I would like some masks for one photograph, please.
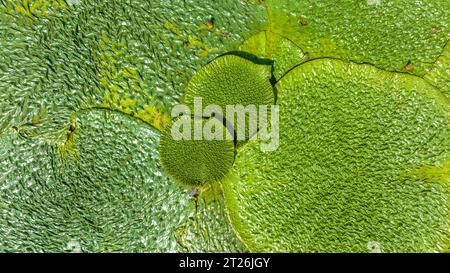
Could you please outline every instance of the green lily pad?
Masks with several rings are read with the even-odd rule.
[[[189,106],[192,113],[194,108],[194,99],[197,97],[201,98],[203,106],[214,105],[220,106],[225,111],[227,105],[269,105],[274,103],[274,95],[272,86],[270,82],[271,76],[271,66],[258,64],[238,56],[232,55],[227,55],[218,58],[205,66],[194,75],[187,86],[184,102]]]
[[[175,119],[173,123],[166,128],[161,137],[160,150],[161,159],[166,173],[170,174],[175,180],[183,184],[195,187],[202,186],[222,180],[229,172],[232,167],[234,160],[234,140],[223,123],[213,117],[209,119],[195,118],[186,115],[179,118]],[[196,135],[196,130],[197,124],[199,122],[201,135]]]
[[[449,1],[445,0],[410,1],[406,0],[393,1],[379,0],[346,0],[337,2],[333,0],[318,1],[312,0],[301,1],[279,0],[269,0],[264,2],[268,13],[268,23],[267,30],[278,34],[291,40],[312,58],[331,57],[363,63],[369,63],[384,69],[411,73],[423,76],[441,54],[442,49],[450,38],[450,18],[448,14]]]
[[[9,131],[1,136],[0,141],[0,201],[4,205],[0,207],[0,252],[60,252],[64,251],[103,252],[167,252],[197,250],[203,245],[199,242],[191,241],[183,246],[179,242],[179,228],[190,223],[190,227],[184,232],[185,236],[201,238],[200,234],[205,233],[205,228],[197,223],[191,223],[191,218],[196,218],[198,222],[208,226],[209,236],[220,238],[224,243],[221,249],[212,244],[208,249],[218,251],[235,250],[232,236],[221,237],[219,233],[228,228],[218,215],[215,219],[203,217],[200,213],[213,214],[206,205],[196,206],[188,194],[188,190],[169,178],[163,171],[158,152],[159,135],[147,125],[118,113],[107,111],[82,111],[77,117],[77,122],[73,132],[68,132],[66,147],[48,144],[42,141],[27,138],[14,131]]]
[[[365,252],[442,251],[449,243],[449,112],[448,107],[450,18],[448,14],[448,0],[398,1],[375,0],[315,1],[230,1],[178,0],[174,1],[100,0],[94,5],[88,1],[15,1],[0,1],[0,252],[140,252],[347,251]],[[222,179],[231,167],[233,145],[227,141],[222,150],[209,147],[202,154],[190,153],[204,161],[213,152],[219,160],[215,162],[219,175],[213,179],[205,172],[186,185],[202,187],[194,189],[178,184],[162,166],[166,157],[160,158],[159,135],[170,123],[169,110],[181,101],[187,87],[187,103],[194,94],[205,98],[203,105],[272,104],[278,89],[281,108],[281,147],[273,153],[261,153],[258,143],[251,143],[239,150],[233,174],[220,183],[204,183]],[[169,149],[173,169],[180,165],[175,161],[188,158],[184,149]],[[187,164],[185,173],[177,180],[184,181],[201,168]],[[359,65],[328,59],[339,59],[374,65]],[[406,74],[390,73],[374,67]],[[275,90],[269,85],[280,81]]]
[[[70,125],[72,112],[91,107],[100,107],[117,110],[134,116],[160,129],[164,128],[170,120],[168,114],[172,106],[178,103],[186,84],[196,70],[222,53],[236,49],[243,40],[257,31],[265,18],[263,7],[249,5],[241,1],[216,2],[197,0],[166,2],[102,0],[93,5],[86,0],[46,17],[34,17],[25,23],[18,19],[18,14],[1,9],[4,4],[0,3],[0,91],[0,127],[24,127],[29,133],[51,142],[60,143],[64,142],[64,133]]]
[[[239,151],[234,167],[234,176],[230,176],[224,186],[226,201],[231,221],[240,238],[252,252],[422,252],[441,251],[448,245],[450,220],[449,213],[449,173],[444,171],[450,159],[450,103],[438,90],[420,78],[410,75],[383,71],[368,65],[361,65],[334,60],[318,60],[302,64],[288,74],[278,83],[280,111],[280,145],[277,151],[266,153],[260,151],[258,142],[249,143]]]
[[[186,188],[169,179],[161,168],[157,147],[160,137],[139,120],[162,130],[169,120],[167,113],[174,104],[178,103],[187,82],[197,69],[220,54],[237,48],[245,38],[257,32],[265,17],[263,8],[241,2],[181,1],[170,2],[128,1],[102,1],[93,5],[87,1],[80,1],[58,10],[48,4],[45,13],[29,15],[30,10],[20,11],[21,3],[0,3],[0,156],[1,160],[0,199],[0,251],[155,251],[162,252],[185,251],[241,251],[242,247],[233,235],[215,200],[196,207]],[[109,117],[98,118],[105,111],[111,113]],[[125,117],[109,110],[125,113]],[[48,1],[38,1],[44,6]]]
[[[194,75],[187,87],[184,102],[189,108],[191,114],[195,115],[210,116],[217,115],[226,119],[229,124],[233,126],[233,132],[237,139],[236,145],[240,147],[257,132],[258,127],[251,128],[249,119],[243,115],[247,113],[256,114],[260,106],[265,106],[272,105],[275,100],[275,92],[272,86],[271,81],[272,76],[271,72],[272,66],[265,64],[259,64],[236,55],[226,55],[218,58],[205,66]]]

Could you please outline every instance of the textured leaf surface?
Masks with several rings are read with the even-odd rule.
[[[188,116],[182,116],[174,121],[162,134],[161,138],[160,149],[161,160],[165,171],[173,177],[177,181],[183,184],[194,186],[202,186],[206,184],[220,181],[231,170],[234,160],[235,149],[233,139],[221,121],[213,117],[208,119],[196,118],[195,119]],[[219,132],[219,139],[213,139],[205,140],[206,134],[196,140],[195,131],[198,122],[201,125],[200,130],[203,135],[203,127],[210,128],[207,132]],[[190,127],[180,129],[188,132],[188,138],[183,138],[183,133],[180,132],[176,124],[183,121],[185,127]],[[216,136],[211,133],[211,137]]]
[[[233,126],[233,132],[237,138],[237,146],[241,146],[247,140],[255,134],[257,130],[256,126],[251,128],[251,124],[248,119],[244,117],[245,111],[256,113],[260,106],[265,105],[272,105],[275,101],[275,92],[271,83],[272,77],[271,71],[273,67],[267,64],[259,63],[257,59],[248,59],[233,55],[225,55],[204,66],[200,71],[193,76],[187,87],[184,102],[189,108],[192,115],[199,115],[208,116],[218,114],[219,118],[225,117],[228,124]],[[198,113],[196,109],[204,107],[204,113]],[[213,107],[213,109],[206,107]]]
[[[108,252],[115,251],[138,252],[167,252],[195,250],[201,244],[194,241],[183,247],[178,243],[178,237],[197,236],[205,230],[198,223],[208,226],[209,235],[214,235],[214,231],[225,232],[227,227],[219,216],[205,220],[201,213],[211,213],[207,207],[201,205],[196,209],[185,188],[171,180],[163,173],[157,148],[159,140],[158,134],[143,123],[113,112],[97,111],[86,111],[79,114],[76,129],[68,139],[76,140],[73,147],[65,147],[50,145],[34,139],[28,139],[13,131],[3,134],[1,140],[1,168],[0,251],[71,251]],[[228,233],[229,241],[221,237],[224,247],[231,247],[232,234]],[[202,250],[222,251],[216,244]],[[60,151],[71,151],[64,159],[60,161]],[[179,229],[189,224],[188,228],[180,236]],[[191,223],[191,218],[195,218],[199,222]],[[218,221],[222,221],[221,225],[215,226]]]
[[[447,44],[442,54],[430,70],[424,77],[428,81],[434,85],[442,90],[443,94],[447,96],[450,100],[450,44]]]
[[[76,143],[73,149],[76,154],[61,161],[59,154],[61,147],[52,146],[38,141],[25,139],[15,132],[11,132],[2,136],[2,181],[2,202],[6,204],[1,211],[1,241],[3,251],[63,251],[72,246],[77,246],[82,251],[175,251],[176,241],[173,232],[174,227],[180,223],[189,211],[189,200],[182,188],[162,174],[157,147],[159,137],[155,132],[122,115],[100,111],[81,113],[74,136]]]
[[[251,53],[259,57],[268,59],[273,61],[274,70],[273,72],[275,79],[279,79],[287,72],[295,66],[307,59],[307,57],[303,51],[291,41],[281,36],[270,31],[263,31],[246,40],[241,46],[240,50]]]
[[[242,247],[233,234],[219,205],[215,201],[201,202],[196,207],[188,195],[188,190],[171,181],[162,173],[156,148],[159,137],[147,127],[130,120],[131,116],[162,129],[168,122],[167,112],[179,99],[187,81],[196,70],[219,54],[236,48],[264,16],[261,16],[262,7],[253,7],[239,1],[97,1],[94,5],[84,1],[69,1],[70,6],[57,6],[58,1],[39,1],[41,6],[23,5],[26,1],[0,2],[0,126],[2,175],[0,180],[1,192],[1,250],[6,251],[205,251],[243,251]],[[110,114],[109,109],[130,115],[98,118],[103,110]],[[76,115],[94,107],[96,114]]]
[[[8,39],[0,39],[0,90],[0,107],[1,111],[0,122],[3,126],[20,126],[39,120],[39,125],[33,132],[53,141],[62,141],[70,119],[71,112],[87,106],[101,106],[121,111],[137,117],[157,127],[163,127],[169,121],[165,114],[179,99],[188,80],[196,70],[219,54],[237,48],[247,35],[251,35],[249,27],[256,28],[264,18],[262,7],[253,7],[239,1],[133,1],[98,1],[93,5],[85,1],[45,19],[34,18],[25,21],[13,13],[0,13],[0,34]],[[214,24],[212,28],[207,25],[213,18]]]
[[[413,1],[405,0],[392,1],[380,0],[346,0],[337,2],[332,0],[321,1],[309,0],[304,1],[278,0],[265,1],[268,13],[269,30],[290,39],[312,58],[323,57],[333,57],[360,62],[370,63],[378,67],[389,70],[403,71],[410,60],[413,67],[407,67],[408,71],[422,76],[440,55],[445,44],[450,38],[450,2],[446,0]]]
[[[371,66],[328,60],[319,60],[305,63],[292,71],[278,83],[280,111],[280,147],[276,152],[262,153],[257,142],[246,146],[238,153],[234,169],[236,177],[229,179],[224,185],[230,217],[238,234],[251,251],[326,252],[369,251],[405,252],[439,251],[447,246],[449,235],[449,176],[445,166],[450,157],[450,118],[450,102],[437,90],[423,80],[413,76],[382,71]],[[442,175],[426,175],[433,171]]]
[[[225,111],[227,105],[260,105],[273,104],[274,98],[273,90],[270,82],[271,74],[271,66],[256,64],[249,60],[233,55],[227,55],[217,59],[203,67],[199,72],[194,75],[187,87],[184,102],[190,106],[191,112],[194,107],[194,101],[196,97],[202,98],[202,102],[205,107],[209,105],[218,105]]]
[[[441,250],[448,236],[449,118],[447,104],[434,88],[415,77],[387,73],[368,66],[358,66],[329,61],[307,63],[283,77],[293,67],[308,60],[329,57],[371,64],[380,68],[417,74],[448,96],[449,84],[448,54],[450,34],[449,1],[391,1],[379,0],[357,1],[266,1],[259,5],[237,0],[113,1],[39,1],[0,1],[0,251],[245,251],[246,247],[238,241],[222,208],[226,206],[241,239],[254,251],[422,251]],[[204,187],[197,197],[188,197],[192,190],[172,182],[162,170],[157,149],[159,136],[144,122],[162,130],[169,122],[168,111],[182,96],[188,81],[197,70],[220,54],[239,49],[274,64],[273,75],[280,83],[284,140],[279,152],[261,155],[256,144],[245,147],[239,155],[235,171],[239,179],[229,181],[225,188],[228,199],[223,202],[220,190]],[[228,97],[220,101],[226,104],[236,104]],[[268,187],[258,187],[263,179]]]

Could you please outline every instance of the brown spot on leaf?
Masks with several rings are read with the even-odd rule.
[[[192,188],[188,193],[191,198],[197,198],[199,193],[199,189],[197,188]]]
[[[212,16],[210,19],[206,24],[207,28],[210,30],[214,29],[215,25],[215,20]]]
[[[409,60],[405,66],[404,65],[404,70],[407,72],[411,72],[413,69],[414,68],[413,65],[410,60]]]
[[[309,22],[305,19],[300,19],[299,21],[299,25],[303,27],[305,27],[309,25]]]

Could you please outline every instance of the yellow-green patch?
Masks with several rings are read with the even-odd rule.
[[[269,30],[263,31],[249,38],[241,45],[240,50],[251,53],[259,57],[269,59],[274,62],[273,66],[274,66],[273,70],[274,75],[277,80],[283,76],[288,71],[308,58],[304,52],[291,41]]]
[[[440,88],[444,95],[446,95],[450,100],[450,42],[444,49],[441,55],[434,64],[430,71],[423,77],[428,81],[437,87]]]

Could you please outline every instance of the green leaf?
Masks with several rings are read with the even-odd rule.
[[[276,80],[280,79],[284,74],[294,67],[307,59],[307,55],[297,46],[291,41],[281,36],[270,31],[263,31],[246,40],[241,46],[240,50],[251,53],[261,58],[266,58],[274,61],[274,65],[273,73]]]
[[[257,31],[264,20],[264,9],[236,1],[148,1],[134,0],[125,2],[102,0],[93,5],[86,0],[47,19],[36,19],[26,25],[8,13],[0,12],[0,34],[7,39],[0,39],[0,116],[0,124],[19,127],[31,124],[28,130],[46,140],[60,143],[64,141],[64,132],[70,123],[72,112],[91,107],[103,107],[120,111],[134,116],[162,130],[169,121],[167,114],[173,105],[177,104],[188,81],[196,70],[222,53],[236,49],[243,40]],[[38,124],[32,124],[33,117],[39,115],[40,109],[45,109],[48,115]],[[207,25],[213,18],[214,24],[211,30]]]
[[[257,58],[248,59],[235,55],[227,55],[218,58],[206,65],[194,75],[187,86],[184,101],[189,108],[192,115],[201,115],[206,116],[217,115],[225,118],[228,123],[233,126],[234,135],[237,136],[237,146],[241,146],[256,133],[257,128],[250,128],[250,122],[242,114],[258,111],[259,107],[273,104],[275,101],[275,92],[271,83],[272,76],[271,71],[272,67]],[[200,114],[196,112],[199,107],[206,112]]]
[[[196,208],[194,199],[188,197],[189,190],[168,179],[160,169],[159,156],[155,148],[160,137],[143,124],[137,125],[139,120],[163,130],[169,121],[168,112],[179,100],[188,81],[197,69],[224,52],[236,49],[245,38],[257,32],[265,17],[263,8],[236,1],[110,1],[102,0],[93,5],[86,0],[50,15],[30,18],[0,9],[0,90],[1,188],[0,249],[4,251],[61,251],[65,250],[98,251],[237,251],[244,250],[231,231],[218,200],[202,201]],[[86,121],[89,109],[96,109],[96,114],[111,110],[127,114],[123,116],[111,115],[121,123],[109,126],[110,119]],[[156,185],[147,185],[156,173],[161,173],[156,179]]]
[[[190,208],[188,196],[183,189],[163,174],[157,149],[159,137],[151,128],[117,113],[101,111],[87,111],[79,114],[76,129],[68,135],[67,147],[51,145],[32,139],[23,138],[17,133],[12,131],[2,136],[1,155],[2,190],[1,198],[8,208],[1,210],[0,237],[2,251],[69,251],[74,245],[81,251],[175,251],[177,247],[174,227],[180,224],[186,218]],[[66,157],[60,158],[60,152],[67,150],[72,151]]]
[[[241,105],[245,106],[252,105],[262,105],[273,104],[274,100],[274,96],[273,89],[270,82],[271,76],[271,66],[267,65],[256,64],[249,60],[233,55],[227,55],[218,58],[205,66],[194,75],[187,86],[184,102],[188,105],[193,113],[196,97],[202,98],[203,108],[212,105],[218,105],[225,111],[227,105]]]
[[[208,119],[196,118],[191,118],[191,116],[186,115],[177,119],[162,133],[160,145],[160,151],[161,159],[165,171],[169,174],[177,181],[188,186],[201,187],[211,183],[215,183],[223,179],[229,172],[232,167],[234,161],[235,149],[233,139],[225,126],[217,119],[213,117]],[[196,132],[202,133],[198,137]],[[187,135],[179,131],[185,131]],[[204,139],[208,137],[212,139]]]
[[[280,111],[280,145],[277,151],[267,153],[261,152],[258,142],[248,144],[239,151],[234,168],[235,177],[231,176],[224,185],[226,200],[232,223],[239,236],[251,251],[262,252],[366,252],[373,251],[396,252],[421,252],[442,251],[449,243],[449,190],[450,176],[445,170],[450,158],[450,103],[438,90],[418,77],[405,74],[382,71],[369,65],[362,65],[334,60],[318,60],[304,63],[286,75],[278,84]],[[430,176],[430,170],[440,174]]]
[[[188,194],[188,189],[171,180],[163,172],[158,153],[159,135],[147,125],[116,112],[100,110],[79,112],[74,130],[67,135],[67,142],[63,145],[50,145],[38,140],[25,138],[15,131],[9,131],[1,136],[0,195],[1,204],[0,213],[0,251],[17,252],[29,251],[46,252],[76,251],[91,252],[164,252],[197,250],[202,243],[194,241],[182,246],[178,241],[180,227],[188,226],[182,236],[199,237],[206,230],[210,232],[203,238],[217,237],[224,242],[222,251],[233,249],[237,244],[232,237],[219,236],[227,227],[219,216],[221,211],[215,207],[216,218],[205,218],[202,214],[211,214],[210,208],[205,205],[197,206]],[[217,245],[211,245],[208,249],[216,250]],[[191,218],[195,218],[198,222],[192,223]]]
[[[337,2],[332,0],[319,1],[311,0],[301,1],[281,0],[269,0],[265,2],[268,14],[268,23],[267,30],[278,34],[291,40],[312,58],[331,57],[363,63],[370,63],[378,67],[388,70],[410,72],[414,74],[423,76],[440,55],[445,44],[450,38],[450,18],[448,14],[449,0],[410,1],[406,0],[391,1],[381,0],[346,0]],[[410,61],[411,65],[405,67]]]
[[[428,81],[434,85],[442,90],[443,94],[447,96],[450,100],[450,44],[447,44],[443,52],[436,62],[430,70],[423,78]]]
[[[0,3],[0,251],[124,251],[141,252],[206,251],[210,252],[279,251],[442,251],[448,244],[449,119],[448,102],[436,89],[447,95],[449,90],[448,43],[450,36],[450,18],[447,13],[449,0],[425,1],[346,0],[342,1],[221,1],[189,0],[183,1],[101,0],[94,4],[83,0],[76,4],[62,1],[4,1]],[[209,91],[210,76],[199,77],[217,56],[235,50],[235,54],[273,66],[260,66],[265,82],[260,87],[276,81],[280,96],[282,136],[280,150],[262,155],[257,144],[251,143],[240,150],[234,170],[236,177],[230,176],[224,185],[224,193],[213,184],[202,187],[197,194],[171,180],[162,170],[158,150],[159,132],[168,126],[170,109],[181,101],[191,76],[199,89],[188,88],[187,93],[206,95],[209,100],[224,105],[241,103],[249,88],[222,97]],[[243,64],[230,75],[229,85],[255,71],[256,64]],[[273,101],[273,96],[262,91],[263,104]],[[372,65],[357,65],[348,61]]]

